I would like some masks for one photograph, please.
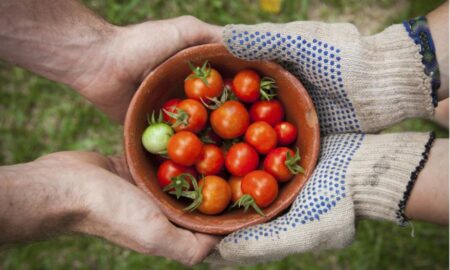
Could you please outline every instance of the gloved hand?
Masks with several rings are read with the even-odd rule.
[[[430,134],[409,133],[401,134],[367,135],[363,133],[376,131],[409,117],[431,117],[437,102],[435,92],[439,85],[438,69],[435,61],[432,40],[421,19],[400,25],[394,25],[374,36],[362,37],[352,24],[328,24],[316,22],[298,22],[281,25],[265,24],[250,26],[226,25],[223,34],[224,42],[232,53],[241,58],[275,60],[295,74],[303,83],[311,96],[318,112],[322,135],[321,150],[319,161],[314,173],[297,198],[288,213],[268,223],[258,225],[232,233],[221,241],[215,254],[209,257],[209,261],[224,261],[245,264],[249,264],[279,259],[294,253],[345,247],[354,239],[355,223],[360,218],[389,220],[401,224],[406,222],[404,211],[408,198],[418,174],[425,164],[434,136]]]
[[[346,247],[352,242],[355,232],[355,222],[360,219],[382,219],[404,224],[406,220],[404,213],[405,206],[419,171],[426,161],[434,136],[427,133],[404,133],[400,134],[367,135],[361,134],[339,134],[326,136],[322,139],[320,159],[314,173],[294,202],[288,213],[268,223],[255,226],[234,232],[222,240],[215,255],[209,258],[210,263],[224,260],[229,263],[250,264],[280,259],[290,254]]]
[[[232,25],[226,26],[223,32],[223,42],[236,57],[252,60],[258,59],[271,60],[278,62],[288,69],[300,79],[311,96],[316,107],[321,126],[321,131],[325,134],[353,132],[373,132],[389,126],[409,117],[431,117],[437,102],[436,92],[439,87],[439,74],[432,40],[424,16],[420,18],[389,27],[381,33],[372,36],[362,37],[354,25],[346,23],[329,24],[318,22],[295,22],[286,24]]]

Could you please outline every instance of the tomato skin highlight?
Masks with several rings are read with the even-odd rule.
[[[203,200],[197,210],[202,213],[210,215],[220,214],[222,211],[226,209],[231,199],[231,188],[227,181],[220,177],[212,175],[205,177],[199,181],[198,185],[203,186],[202,191]]]
[[[172,124],[174,121],[175,120],[166,113],[167,112],[176,113],[176,108],[179,102],[181,102],[181,99],[177,98],[173,98],[175,99],[171,99],[165,102],[162,107],[163,119],[165,122],[170,123]]]
[[[194,168],[181,165],[180,165],[176,163],[171,160],[165,160],[159,167],[157,173],[157,178],[161,188],[163,188],[171,183],[172,178],[184,173],[188,173],[195,177],[197,176],[197,174]]]
[[[274,128],[277,135],[277,141],[279,146],[284,146],[292,144],[295,140],[297,136],[297,128],[292,124],[288,122],[282,122],[277,124],[276,124]]]
[[[215,145],[211,144],[207,144],[203,146],[202,152],[199,157],[195,165],[196,169],[200,174],[205,175],[213,175],[217,174],[222,170],[224,163],[224,156],[221,149]]]
[[[243,177],[233,176],[232,175],[228,181],[228,182],[231,188],[232,194],[231,200],[233,204],[234,203],[239,200],[239,198],[243,195],[241,187],[241,184]]]
[[[276,147],[277,141],[277,135],[274,129],[266,122],[262,121],[258,121],[251,124],[248,128],[245,134],[245,141],[254,147],[259,153],[263,154],[267,154],[271,150]]]
[[[186,96],[190,98],[195,99],[199,101],[202,99],[206,101],[208,96],[210,98],[218,97],[222,94],[223,88],[223,81],[222,77],[218,71],[212,68],[210,74],[206,79],[208,86],[199,78],[187,78],[184,83],[184,87]],[[194,75],[193,71],[190,75]]]
[[[256,170],[249,173],[242,179],[241,187],[243,194],[249,194],[254,200],[257,205],[262,208],[268,207],[276,198],[278,194],[278,184],[274,177],[270,174],[264,171],[260,170]]]
[[[227,153],[225,159],[225,165],[227,169],[232,175],[239,176],[243,176],[248,173],[254,170],[258,167],[259,162],[259,158],[258,154],[254,148],[250,145],[246,143],[238,143],[230,147]]]
[[[248,103],[254,102],[258,100],[260,96],[260,82],[261,80],[259,75],[254,71],[249,69],[245,69],[238,72],[233,79],[232,84],[232,89],[237,98],[242,101]]]
[[[264,163],[263,161],[264,166],[264,170],[269,173],[273,176],[280,182],[285,182],[290,180],[293,176],[293,175],[285,164],[286,159],[286,155],[289,151],[290,156],[294,156],[296,154],[293,150],[286,147],[279,147],[272,150],[265,158]]]
[[[249,111],[250,117],[252,122],[260,121],[264,121],[273,126],[277,124],[283,120],[284,116],[284,109],[282,105],[279,101],[274,99],[269,101],[260,101],[253,103]]]
[[[241,102],[235,101],[228,101],[223,104],[217,109],[212,112],[210,116],[210,123],[215,133],[219,136],[224,139],[231,139],[236,138],[244,134],[250,122],[250,118],[247,110]]]
[[[203,147],[203,145],[199,138],[193,133],[189,131],[181,131],[172,136],[168,142],[167,153],[170,159],[177,163],[181,165],[187,166],[191,166],[196,162],[200,155]]]

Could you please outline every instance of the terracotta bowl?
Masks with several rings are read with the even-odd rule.
[[[212,234],[227,234],[244,227],[269,221],[291,205],[297,195],[313,172],[318,156],[320,140],[318,119],[313,104],[304,87],[296,78],[276,63],[265,61],[247,61],[239,59],[233,56],[221,44],[210,44],[190,48],[180,52],[169,59],[147,76],[133,97],[126,116],[124,133],[126,160],[135,183],[150,196],[173,223],[194,231]],[[141,144],[141,136],[147,125],[147,115],[159,110],[164,102],[175,97],[184,97],[184,80],[190,72],[188,61],[200,66],[206,59],[226,78],[230,78],[238,71],[245,68],[253,69],[263,76],[270,76],[276,80],[278,87],[278,99],[283,103],[286,113],[286,119],[295,125],[299,131],[297,142],[301,156],[301,164],[305,169],[305,173],[297,175],[289,182],[281,186],[278,197],[273,204],[264,209],[265,217],[258,215],[252,209],[245,213],[240,208],[214,216],[202,214],[196,211],[192,212],[185,212],[186,202],[177,201],[174,197],[163,192],[158,183],[156,176],[158,165],[156,158],[147,152]]]

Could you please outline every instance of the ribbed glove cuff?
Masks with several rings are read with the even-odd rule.
[[[360,149],[354,156],[348,170],[347,178],[354,201],[356,218],[379,219],[392,221],[404,225],[407,221],[404,212],[406,204],[417,177],[427,160],[429,151],[434,140],[434,134],[424,133],[403,133],[399,134],[367,135]]]

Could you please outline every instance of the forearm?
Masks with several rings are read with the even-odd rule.
[[[449,30],[448,26],[449,22],[448,15],[448,1],[438,8],[427,15],[428,24],[432,35],[436,51],[436,55],[439,67],[440,73],[441,85],[438,91],[438,99],[441,100],[447,98],[449,93],[449,50],[448,46],[449,36]]]
[[[406,207],[406,216],[413,220],[418,220],[441,224],[448,224],[449,198],[449,194],[448,190],[449,186],[449,180],[448,170],[449,168],[448,139],[436,139],[432,148],[427,162],[424,168],[420,173],[414,186]]]
[[[51,235],[67,232],[88,214],[81,208],[83,198],[75,198],[72,191],[78,189],[61,179],[55,179],[53,169],[46,164],[38,161],[27,163],[0,167],[0,245],[5,244],[32,240],[45,238]]]
[[[0,4],[0,59],[18,65],[50,79],[67,84],[77,89],[89,79],[81,75],[102,67],[103,63],[96,59],[106,59],[100,54],[107,54],[107,51],[98,49],[104,44],[110,40],[115,30],[114,26],[109,24],[78,2],[73,0],[56,1],[50,0],[2,0]]]

